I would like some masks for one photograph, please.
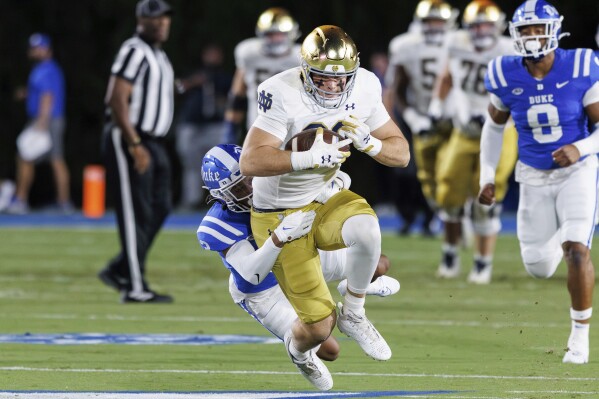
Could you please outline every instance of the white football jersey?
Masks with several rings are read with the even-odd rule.
[[[459,30],[452,34],[446,43],[448,47],[449,69],[452,80],[452,101],[455,106],[454,124],[459,128],[476,116],[486,116],[489,100],[489,96],[484,84],[484,80],[488,63],[493,59],[502,55],[515,55],[515,50],[511,39],[501,35],[494,46],[481,52],[476,51],[472,42],[470,34],[467,30]]]
[[[386,87],[392,87],[397,66],[403,66],[409,80],[406,94],[408,105],[412,107],[422,114],[426,115],[432,95],[434,84],[441,67],[441,60],[445,58],[443,55],[444,47],[426,43],[423,35],[419,31],[415,32],[409,32],[399,35],[392,39],[389,45],[389,67],[385,79]]]
[[[368,125],[372,132],[386,123],[390,118],[382,102],[382,91],[380,81],[372,72],[359,68],[355,77],[355,84],[349,98],[337,109],[326,109],[318,106],[305,90],[301,78],[301,68],[297,67],[279,74],[267,80],[258,87],[258,116],[253,125],[277,137],[281,142],[280,149],[284,148],[286,142],[298,133],[310,128],[322,127],[336,132],[341,127],[341,123],[352,115]],[[263,209],[299,208],[311,203],[321,192],[329,181],[334,178],[338,170],[338,168],[319,168],[292,172],[284,175],[254,178],[252,184],[254,189],[253,206]]]
[[[263,51],[263,40],[259,38],[251,38],[243,41],[238,44],[235,49],[235,56],[236,68],[245,70],[244,80],[247,88],[246,95],[248,100],[247,127],[251,126],[257,115],[256,110],[256,95],[258,85],[276,74],[286,70],[300,65],[301,44],[294,44],[291,51],[287,54],[278,57],[266,55]]]

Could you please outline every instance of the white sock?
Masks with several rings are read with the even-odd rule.
[[[574,320],[572,320],[571,335],[572,340],[579,342],[588,342],[589,338],[590,324],[584,324]]]
[[[347,292],[345,296],[344,303],[344,309],[350,310],[354,313],[360,316],[365,313],[364,307],[365,301],[365,297],[356,297]]]
[[[306,352],[301,352],[295,347],[293,338],[292,337],[289,347],[289,351],[294,358],[301,362],[307,360],[308,356]]]

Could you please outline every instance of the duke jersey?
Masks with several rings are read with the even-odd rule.
[[[433,88],[440,68],[440,60],[443,58],[442,53],[443,48],[437,45],[427,44],[423,35],[419,32],[407,32],[392,39],[389,45],[389,66],[385,79],[386,87],[392,87],[395,76],[397,66],[402,66],[407,76],[408,80],[407,93],[406,93],[408,105],[412,107],[421,114],[426,115],[432,95]]]
[[[355,77],[355,84],[349,98],[338,109],[328,109],[318,106],[303,87],[300,66],[274,76],[258,86],[258,117],[253,125],[277,137],[281,142],[280,149],[296,134],[306,129],[320,127],[335,131],[340,129],[343,120],[348,120],[351,114],[368,125],[372,132],[386,123],[390,118],[382,102],[382,91],[380,81],[373,73],[359,67]],[[300,208],[312,202],[335,176],[339,168],[318,168],[291,172],[283,175],[264,177],[254,177],[252,184],[254,189],[253,200],[254,207],[265,209],[282,209]]]
[[[587,119],[584,107],[599,100],[599,62],[590,49],[563,50],[559,48],[554,51],[555,58],[551,71],[542,79],[536,79],[529,74],[523,63],[522,57],[516,56],[499,57],[491,61],[485,79],[485,85],[492,95],[491,101],[495,107],[503,111],[510,112],[519,134],[518,143],[520,161],[529,166],[544,170],[559,168],[552,158],[552,152],[564,145],[572,143],[588,136]]]
[[[488,94],[484,82],[485,75],[489,61],[500,55],[513,55],[515,51],[511,39],[503,36],[499,36],[494,46],[482,51],[476,51],[468,30],[458,30],[449,36],[447,42],[449,59],[448,64],[454,90],[455,109],[454,124],[459,128],[464,126],[474,117],[486,115],[489,101]]]
[[[218,252],[222,260],[225,267],[230,271],[238,290],[246,294],[260,292],[268,289],[278,284],[274,275],[271,271],[264,280],[258,285],[254,285],[244,280],[238,272],[227,262],[223,251],[243,240],[249,240],[253,246],[258,249],[251,235],[250,218],[250,213],[236,213],[225,208],[219,203],[215,203],[206,214],[197,230],[197,237],[202,248],[209,250]]]
[[[255,105],[257,99],[256,95],[258,85],[276,74],[299,65],[300,63],[301,44],[294,44],[291,51],[288,54],[280,56],[268,56],[263,51],[263,40],[260,38],[250,38],[239,43],[236,47],[234,52],[236,65],[237,68],[244,70],[244,82],[246,86],[246,95],[248,100],[247,123],[248,130],[257,116],[257,111]]]

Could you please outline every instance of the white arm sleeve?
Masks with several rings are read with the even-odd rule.
[[[263,246],[256,250],[249,241],[245,240],[235,243],[228,251],[226,255],[226,260],[245,280],[254,285],[256,285],[263,281],[272,268],[282,248],[276,247],[271,238],[266,240]]]
[[[572,144],[576,146],[579,151],[581,156],[592,154],[599,153],[599,122],[594,125],[594,129],[589,136],[583,139],[577,141]]]
[[[503,140],[503,132],[505,124],[496,124],[488,113],[484,124],[482,128],[480,160],[480,178],[479,183],[481,188],[488,183],[494,184],[495,180],[495,173],[500,157]]]

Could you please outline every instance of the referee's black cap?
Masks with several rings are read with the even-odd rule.
[[[164,15],[172,15],[173,12],[171,7],[168,3],[163,0],[141,0],[137,3],[136,10],[136,17],[158,17]]]

